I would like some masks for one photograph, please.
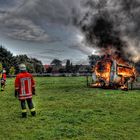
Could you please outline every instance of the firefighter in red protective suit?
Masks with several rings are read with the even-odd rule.
[[[26,67],[25,64],[21,64],[19,65],[20,73],[16,76],[15,83],[15,97],[19,96],[18,97],[21,103],[22,113],[22,117],[25,118],[27,117],[26,103],[26,101],[31,112],[32,117],[33,116],[37,115],[36,114],[35,108],[32,101],[32,95],[35,95],[35,82],[31,74],[26,71]]]
[[[5,68],[2,72],[1,83],[1,91],[4,91],[6,83],[6,71]]]

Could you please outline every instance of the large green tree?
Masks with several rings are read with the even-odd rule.
[[[31,61],[34,67],[36,73],[40,73],[44,72],[44,68],[42,62],[41,61],[36,59],[37,58],[31,58]]]
[[[45,70],[44,69],[43,65],[41,61],[35,58],[30,58],[26,55],[19,55],[15,57],[17,66],[22,63],[25,63],[27,67],[27,70],[32,73],[41,73]]]
[[[0,46],[0,60],[3,66],[3,68],[5,68],[7,72],[8,74],[9,72],[9,70],[12,65],[14,65],[14,61],[13,54],[4,47],[2,46]]]
[[[41,61],[35,58],[30,58],[26,55],[21,55],[13,56],[13,54],[4,47],[2,46],[0,46],[0,61],[3,66],[3,68],[5,68],[7,72],[8,75],[10,71],[11,66],[12,67],[16,68],[15,69],[15,73],[18,73],[19,71],[19,67],[18,69],[19,64],[24,63],[26,64],[27,68],[28,71],[32,73],[42,73],[43,71],[43,65]]]
[[[51,63],[52,65],[57,66],[62,66],[62,61],[58,59],[54,59]]]
[[[71,63],[69,59],[66,61],[66,72],[69,72],[67,73],[71,72]]]

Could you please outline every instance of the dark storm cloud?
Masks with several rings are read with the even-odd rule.
[[[58,37],[51,36],[51,35],[47,33],[54,29],[50,29],[51,26],[52,28],[52,24],[56,24],[60,26],[67,26],[72,23],[73,15],[73,11],[79,10],[78,9],[78,0],[76,3],[75,0],[70,1],[68,0],[67,1],[63,0],[27,0],[15,0],[11,2],[10,0],[5,0],[7,1],[0,1],[1,6],[0,7],[1,12],[0,13],[0,27],[6,36],[10,37],[11,38],[28,41],[53,41],[58,39],[59,41]],[[3,5],[5,5],[5,10],[4,12]],[[14,4],[11,3],[13,2]]]
[[[70,23],[72,19],[73,10],[79,9],[77,9],[79,4],[78,3],[79,0],[75,1],[75,0],[68,1],[70,0],[33,0],[35,1],[29,0],[24,2],[20,11],[20,14],[24,16],[24,17],[28,17],[35,21],[38,20],[44,21],[45,19],[48,22],[53,22],[57,23],[66,24],[66,25]],[[26,12],[25,10],[26,8]]]
[[[109,45],[110,45],[118,52],[124,56],[134,61],[139,60],[140,58],[139,54],[140,52],[140,29],[139,31],[140,23],[140,1],[136,0],[106,0],[89,0],[85,1],[83,0],[82,5],[82,6],[85,11],[76,24],[80,27],[86,38],[86,42],[93,47],[96,46],[104,48]]]
[[[41,44],[47,43],[45,47],[50,47],[58,48],[58,46],[64,48],[65,51],[61,55],[65,56],[65,52],[67,55],[72,49],[77,49],[88,54],[88,52],[92,52],[92,49],[89,49],[89,47],[97,47],[97,39],[98,38],[94,37],[94,42],[90,43],[87,41],[83,43],[85,38],[81,36],[85,36],[86,36],[85,32],[81,32],[79,31],[83,25],[88,26],[92,24],[96,26],[96,21],[101,17],[106,17],[109,22],[111,21],[112,27],[113,32],[118,34],[122,41],[126,42],[128,47],[126,47],[125,55],[131,53],[131,59],[135,59],[135,56],[139,56],[140,49],[139,40],[140,33],[139,29],[140,21],[139,19],[140,15],[140,7],[139,9],[140,4],[139,0],[104,0],[0,0],[0,32],[1,36],[8,37],[10,39],[28,42],[40,42],[39,49],[44,51],[44,45]],[[32,44],[27,44],[27,46],[32,45],[36,48],[38,44]],[[84,40],[76,38],[78,34]],[[19,42],[20,46],[25,46],[23,42]],[[48,54],[46,53],[48,56],[51,51],[48,50]],[[81,55],[77,50],[77,54],[80,56]],[[57,42],[56,44],[52,44],[55,42]],[[69,53],[72,57],[72,53]],[[53,49],[52,52],[53,55]],[[56,55],[59,56],[59,54]]]
[[[18,3],[17,0],[0,0],[0,4],[2,8],[4,8],[8,6],[9,7],[14,6]]]
[[[26,54],[31,57],[36,57],[42,60],[44,64],[52,61],[52,59],[57,58],[62,60],[65,59],[71,59],[75,62],[88,57],[86,55],[74,48],[70,48],[71,43],[73,44],[77,43],[76,37],[78,33],[78,29],[73,26],[73,22],[75,15],[80,15],[80,0],[42,0],[8,0],[4,1],[0,1],[0,34],[1,42],[9,49],[15,54]]]

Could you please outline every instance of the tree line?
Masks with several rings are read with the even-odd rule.
[[[31,73],[43,73],[44,71],[44,67],[41,61],[36,58],[30,58],[26,55],[17,55],[15,56],[9,51],[4,47],[1,44],[0,49],[0,72],[2,72],[3,68],[6,70],[6,73],[11,75],[16,74],[19,72],[19,67],[18,69],[19,64],[24,63],[26,64],[27,68],[27,70]],[[88,56],[89,61],[89,65],[73,65],[71,61],[68,59],[65,64],[65,66],[62,65],[62,61],[58,59],[56,59],[52,60],[51,65],[52,66],[48,68],[46,72],[49,73],[57,72],[62,73],[70,73],[87,72],[91,72],[92,66],[94,66],[98,60],[99,61],[101,58],[102,57],[95,55],[90,55],[92,56]],[[135,62],[135,66],[138,72],[140,72],[140,61],[136,63]]]
[[[32,73],[41,73],[45,70],[44,69],[43,65],[41,61],[35,58],[30,58],[26,55],[17,55],[15,56],[9,51],[4,47],[1,44],[0,49],[0,70],[1,72],[3,68],[5,69],[7,74],[12,74],[10,75],[17,74],[19,71],[19,67],[18,69],[19,64],[23,63],[26,64],[27,68],[28,71]]]
[[[65,63],[62,61],[58,59],[54,59],[50,64],[51,65],[47,68],[46,72],[49,73],[84,73],[89,72],[87,73],[91,72],[91,68],[89,64],[85,65],[80,65],[82,64],[78,65],[79,64],[73,65],[73,64],[68,58]]]

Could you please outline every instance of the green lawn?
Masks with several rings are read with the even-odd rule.
[[[140,91],[135,90],[133,91],[109,90],[86,88],[86,79],[83,77],[61,77],[57,78],[53,77],[46,77],[42,78],[36,78],[36,93],[37,95],[33,97],[37,112],[37,116],[32,118],[28,111],[28,118],[24,119],[20,118],[21,112],[20,105],[18,100],[14,96],[14,79],[7,79],[7,86],[5,91],[0,93],[0,140],[66,140],[70,139],[75,140],[140,140]]]

